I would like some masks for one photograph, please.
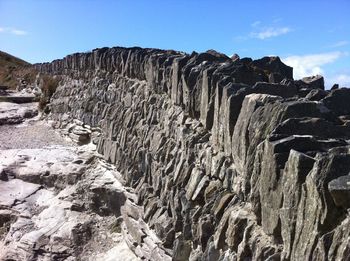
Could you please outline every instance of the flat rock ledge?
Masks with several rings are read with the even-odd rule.
[[[171,252],[163,248],[160,240],[143,219],[143,208],[136,204],[137,197],[132,189],[125,186],[122,176],[113,165],[106,162],[95,150],[95,145],[84,140],[85,145],[81,146],[81,139],[71,139],[70,133],[85,135],[94,133],[76,123],[63,130],[59,134],[55,131],[49,135],[53,136],[50,141],[28,145],[26,141],[22,145],[10,139],[0,152],[0,260],[102,260],[171,260]],[[13,128],[14,133],[27,130],[27,139],[40,139],[40,129],[45,132],[50,129],[47,123],[36,120],[26,121],[18,125],[2,125],[0,129]],[[21,104],[20,108],[12,104],[0,103],[0,108],[15,106],[19,111],[27,106]],[[12,135],[3,131],[1,135]],[[33,127],[38,129],[33,132]]]

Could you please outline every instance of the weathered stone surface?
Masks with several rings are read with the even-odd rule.
[[[286,78],[291,79],[293,78],[293,68],[286,65],[282,63],[279,57],[263,57],[263,58],[256,60],[252,61],[252,65],[257,67],[263,70],[267,70],[271,73],[276,73],[280,74],[282,79]]]
[[[321,89],[313,89],[304,97],[307,99],[314,101],[318,101],[324,98],[328,95],[328,92]]]
[[[342,89],[338,89],[332,90],[330,94],[322,100],[326,107],[336,114],[339,115],[349,115],[350,113],[350,105],[349,101],[350,97],[350,89],[344,88],[340,88]]]
[[[3,207],[7,207],[11,208],[17,201],[21,202],[22,201],[26,198],[35,193],[40,189],[40,185],[25,182],[21,180],[15,179],[14,180],[6,181],[0,181],[0,186],[1,192],[3,195],[0,200],[0,206]]]
[[[283,241],[284,245],[283,252],[283,257],[289,260],[290,256],[290,252],[292,248],[295,232],[295,227],[297,219],[297,214],[296,210],[298,206],[301,199],[301,195],[302,185],[305,181],[306,177],[311,170],[315,161],[314,159],[302,153],[298,152],[294,150],[291,150],[284,170],[282,179],[283,193],[284,196],[283,199],[282,207],[280,211],[281,229],[281,234]]]
[[[141,207],[135,204],[136,196],[133,192],[127,192],[126,188],[122,185],[123,179],[113,166],[105,162],[94,151],[94,145],[88,145],[77,148],[66,142],[55,130],[49,130],[50,136],[58,136],[45,142],[57,144],[53,146],[46,146],[41,143],[26,141],[30,146],[20,144],[13,140],[8,141],[6,146],[0,152],[0,260],[115,260],[115,258],[133,261],[145,256],[150,260],[170,260],[169,254],[160,246],[161,242],[154,233],[143,220],[143,212]],[[138,256],[130,250],[121,232],[121,226],[131,222],[136,225],[137,231],[146,235],[142,246],[137,249]],[[41,127],[46,123],[35,124],[37,119],[14,126],[12,128],[20,128],[27,132],[27,139],[34,138],[40,140],[45,139],[47,134],[31,131],[32,126]],[[132,246],[138,238],[129,237]],[[75,125],[82,126],[82,122],[74,121]],[[127,213],[121,213],[124,206]],[[84,129],[91,129],[85,125]]]
[[[73,184],[77,182],[86,169],[85,165],[73,161],[78,160],[72,147],[61,148],[60,146],[40,149],[6,150],[0,151],[0,157],[2,158],[3,178],[7,180],[15,177],[28,182],[45,185],[49,187],[64,187],[68,184]],[[85,158],[79,158],[83,162]]]
[[[315,89],[319,89],[324,90],[324,80],[323,76],[319,75],[314,76],[301,78],[303,79],[301,81],[306,84],[308,88]]]
[[[17,124],[22,122],[26,119],[31,118],[37,115],[38,115],[37,103],[30,103],[22,106],[18,104],[9,102],[0,102],[0,125],[9,124]]]
[[[343,138],[347,139],[350,134],[350,130],[348,126],[340,125],[330,121],[328,121],[322,118],[291,118],[281,123],[273,132],[273,134],[292,135],[313,135],[322,138]]]
[[[273,83],[269,83],[257,82],[252,88],[252,93],[257,93],[273,95],[278,96],[285,98],[294,97],[297,93],[297,87],[294,85],[282,85]]]
[[[63,259],[74,260],[78,258],[86,259],[95,257],[99,260],[104,260],[108,257],[116,256],[115,249],[111,247],[113,240],[121,236],[109,231],[116,217],[100,217],[89,210],[89,204],[82,204],[80,208],[76,209],[77,202],[84,202],[86,194],[82,193],[85,189],[87,194],[94,194],[93,189],[88,187],[96,184],[96,180],[105,179],[103,175],[107,171],[100,165],[96,171],[92,168],[86,175],[86,179],[70,185],[66,185],[63,190],[56,192],[52,189],[45,188],[41,185],[26,182],[16,178],[6,181],[1,181],[0,185],[2,193],[0,197],[0,225],[9,227],[4,236],[1,229],[0,250],[0,260],[46,260]],[[137,260],[136,256],[125,246],[119,245],[115,247],[121,250],[117,256],[125,255],[128,260]],[[116,210],[112,215],[119,214]],[[119,181],[114,178],[114,183]]]
[[[350,208],[350,200],[349,202],[350,194],[350,175],[345,175],[347,176],[342,176],[338,178],[333,180],[328,184],[328,188],[331,194],[336,205],[342,207],[346,208]]]
[[[133,204],[129,204],[124,216],[132,219],[123,230],[129,246],[144,259],[159,260],[165,252],[179,260],[327,260],[350,258],[346,242],[348,218],[342,197],[329,190],[337,178],[349,174],[348,145],[350,121],[347,94],[349,89],[323,90],[323,78],[293,81],[291,69],[274,56],[253,61],[247,58],[233,60],[222,54],[212,51],[188,54],[164,50],[119,47],[96,49],[89,53],[74,54],[50,63],[34,65],[41,71],[62,76],[62,80],[51,100],[51,118],[58,128],[67,128],[76,118],[82,122],[78,126],[91,126],[91,130],[99,128],[97,150],[107,160],[116,165],[127,183],[137,191],[138,195],[134,202],[143,205],[146,219],[166,248],[152,252],[152,242],[147,245],[149,232],[136,220],[143,215],[137,212]]]

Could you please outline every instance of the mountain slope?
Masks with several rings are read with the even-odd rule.
[[[33,68],[29,66],[32,65],[31,64],[21,59],[2,51],[0,51],[0,85],[4,85],[9,87],[12,89],[16,88],[20,81],[24,80],[27,82],[33,82],[35,78],[35,74]]]

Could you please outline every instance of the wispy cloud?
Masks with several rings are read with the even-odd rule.
[[[349,41],[340,41],[338,42],[337,42],[329,46],[329,47],[334,48],[336,48],[348,45],[349,43]]]
[[[256,27],[261,24],[261,21],[256,21],[251,24],[252,27]]]
[[[29,34],[25,31],[16,29],[12,29],[11,32],[12,34],[19,35],[26,35]]]
[[[252,32],[250,35],[251,37],[256,38],[263,40],[268,38],[275,37],[286,34],[292,31],[291,28],[287,27],[267,27],[269,28],[264,28],[261,30],[257,32]]]
[[[27,31],[21,30],[15,28],[7,27],[0,27],[0,33],[7,33],[20,36],[27,35],[28,33]]]
[[[289,26],[282,26],[276,25],[283,19],[279,18],[275,18],[270,24],[269,26],[264,26],[263,23],[259,20],[252,22],[250,25],[252,31],[247,35],[243,35],[237,36],[234,39],[237,41],[242,41],[246,40],[250,38],[254,38],[258,39],[263,40],[283,35],[293,31]]]
[[[350,74],[336,74],[325,78],[325,82],[328,87],[330,87],[334,84],[336,83],[340,85],[342,87],[350,87]]]
[[[286,64],[293,67],[294,71],[294,78],[299,79],[307,76],[319,74],[323,74],[324,72],[322,68],[323,65],[329,64],[334,62],[338,59],[348,54],[344,52],[335,51],[337,52],[333,52],[314,54],[299,56],[296,55],[283,58],[282,57],[282,61]]]

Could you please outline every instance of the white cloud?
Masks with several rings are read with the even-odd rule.
[[[267,27],[269,28],[265,28],[258,32],[252,32],[250,35],[251,37],[256,38],[263,40],[269,38],[278,36],[286,34],[292,31],[291,28],[287,27]]]
[[[283,27],[271,26],[265,27],[267,26],[262,26],[262,22],[258,20],[250,24],[254,31],[251,32],[247,35],[242,35],[234,37],[235,42],[236,41],[243,41],[247,40],[251,38],[256,38],[262,40],[286,34],[292,31],[294,31],[289,27],[285,26]],[[273,24],[275,24],[282,20],[281,18],[277,18],[272,21]]]
[[[340,87],[350,87],[350,74],[336,74],[336,75],[328,77],[325,78],[325,82],[327,87],[331,87],[332,85],[336,83],[340,85]]]
[[[251,24],[252,27],[256,27],[261,24],[261,21],[256,21]]]
[[[16,29],[12,29],[10,32],[15,35],[25,35],[28,33],[25,31]]]
[[[282,61],[289,66],[293,67],[294,77],[295,79],[299,79],[308,76],[319,74],[323,74],[322,66],[326,64],[332,63],[341,57],[347,55],[347,53],[336,51],[338,52],[332,52],[299,56],[296,55],[283,58],[282,57]]]
[[[0,33],[7,33],[20,36],[27,35],[28,33],[28,32],[14,28],[8,27],[0,27]]]
[[[341,47],[349,44],[349,41],[340,41],[336,43],[335,43],[329,47],[334,48]]]

